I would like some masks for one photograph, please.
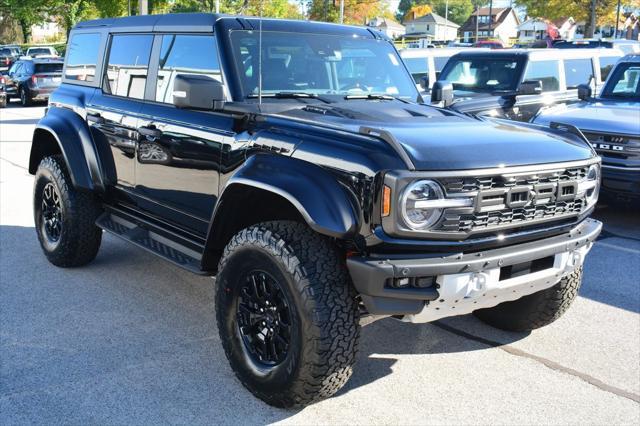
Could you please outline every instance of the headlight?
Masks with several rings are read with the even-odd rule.
[[[599,193],[601,176],[600,175],[600,166],[597,164],[592,164],[589,168],[585,177],[579,184],[578,191],[580,193],[584,193],[588,206],[592,206],[597,202]]]
[[[403,220],[408,227],[414,230],[423,230],[429,228],[437,222],[442,213],[442,208],[438,205],[444,197],[442,190],[436,182],[429,180],[420,180],[409,185],[404,191],[401,203],[401,214]]]

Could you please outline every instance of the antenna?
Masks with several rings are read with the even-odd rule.
[[[262,0],[260,2],[259,14],[260,12],[259,19],[259,32],[258,51],[259,49],[258,56],[258,103],[260,107],[262,103],[262,17],[263,11],[262,4],[263,4]]]

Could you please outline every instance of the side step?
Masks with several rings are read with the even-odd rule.
[[[96,225],[105,230],[171,262],[178,266],[200,275],[208,275],[207,272],[200,269],[202,256],[202,253],[192,249],[174,240],[161,235],[153,230],[151,226],[147,226],[143,227],[131,221],[131,217],[125,218],[112,212],[107,211],[100,216],[96,221]]]

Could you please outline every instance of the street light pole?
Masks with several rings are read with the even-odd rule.
[[[619,24],[621,5],[621,0],[618,0],[617,5],[616,23],[615,30],[615,34],[614,38],[616,39],[619,38],[618,33]]]
[[[139,0],[138,5],[138,14],[141,15],[148,15],[148,0]]]
[[[343,24],[344,18],[344,0],[341,0],[340,3],[340,24]]]

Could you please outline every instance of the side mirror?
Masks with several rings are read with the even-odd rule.
[[[431,90],[431,102],[435,104],[443,103],[444,108],[452,104],[454,96],[453,93],[453,85],[445,80],[435,81]]]
[[[421,76],[419,80],[420,87],[424,90],[427,91],[429,90],[429,77],[427,76]]]
[[[542,93],[542,82],[539,80],[528,80],[521,83],[517,92],[518,95],[537,95]]]
[[[590,99],[592,96],[592,90],[590,85],[585,84],[582,84],[578,85],[578,97],[579,99],[584,101]]]
[[[179,74],[174,78],[173,97],[173,104],[179,108],[213,110],[223,109],[225,97],[223,84],[217,80],[207,76],[201,75],[193,75]]]

